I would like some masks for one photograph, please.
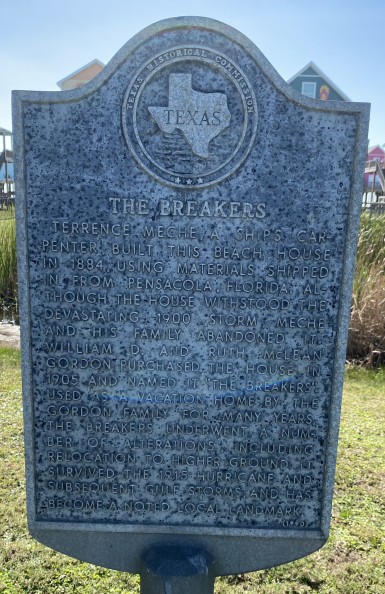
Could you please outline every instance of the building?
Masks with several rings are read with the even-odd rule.
[[[385,150],[380,145],[376,145],[368,148],[368,152],[367,161],[376,161],[384,165],[385,163]]]
[[[384,178],[385,160],[385,151],[381,146],[378,145],[370,147],[369,146],[365,172],[364,191],[375,193],[376,195],[385,194],[385,182]]]
[[[62,91],[78,88],[84,85],[94,78],[98,74],[102,71],[105,65],[97,59],[95,59],[64,78],[56,83]]]
[[[287,81],[290,86],[303,95],[316,99],[328,100],[351,101],[313,62],[310,62],[305,66],[296,74]]]

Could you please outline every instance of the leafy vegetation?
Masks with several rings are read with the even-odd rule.
[[[311,594],[383,594],[385,590],[385,464],[383,450],[385,439],[385,369],[377,371],[353,368],[347,371],[344,395],[331,536],[325,547],[307,558],[265,571],[217,579],[214,591],[218,594]],[[120,573],[76,561],[40,545],[28,535],[26,526],[20,370],[20,356],[18,351],[11,349],[0,349],[0,396],[1,400],[0,483],[0,592],[4,594],[121,594],[139,593],[139,576]]]
[[[368,213],[362,213],[357,255],[350,323],[347,354],[349,359],[363,362],[371,368],[385,363],[385,216],[372,216]]]
[[[14,214],[9,215],[9,211],[4,211],[8,214],[7,218],[1,210],[2,216],[0,219],[0,299],[7,301],[15,301],[17,293],[17,271],[16,248],[16,228]]]
[[[363,212],[361,216],[360,225],[360,232],[357,250],[357,271],[361,275],[357,275],[355,281],[356,285],[355,290],[359,291],[362,282],[360,279],[365,277],[372,266],[379,266],[385,275],[385,215],[372,216],[367,212]]]
[[[12,205],[11,205],[7,208],[0,208],[0,221],[12,218],[14,219],[15,217],[15,207]]]

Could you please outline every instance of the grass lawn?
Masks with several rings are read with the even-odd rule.
[[[15,217],[15,208],[13,205],[8,208],[9,209],[4,208],[0,208],[0,221],[2,220],[6,220],[12,218],[14,219]]]
[[[331,537],[324,548],[305,559],[269,570],[216,580],[215,593],[220,594],[240,593],[265,594],[304,594],[316,592],[320,594],[385,594],[385,370],[373,372],[352,368],[346,375]],[[0,592],[8,594],[26,593],[31,594],[114,594],[139,592],[139,578],[79,562],[46,548],[30,538],[26,530],[20,365],[20,352],[12,349],[0,349],[0,396],[2,404],[0,416]]]

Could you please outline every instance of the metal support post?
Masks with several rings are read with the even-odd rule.
[[[215,577],[210,571],[213,560],[212,556],[206,551],[196,547],[172,545],[158,545],[150,548],[143,554],[142,559],[140,594],[213,594]]]

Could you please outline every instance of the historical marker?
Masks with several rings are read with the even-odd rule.
[[[151,556],[156,544],[168,551],[204,550],[212,561],[211,575],[250,571],[297,559],[321,547],[328,539],[345,349],[369,111],[367,104],[316,101],[296,94],[278,75],[252,43],[234,29],[206,18],[171,19],[151,26],[128,42],[97,78],[82,89],[60,93],[15,91],[14,125],[17,154],[18,222],[29,529],[44,544],[77,558],[124,571],[137,572],[156,565]]]

